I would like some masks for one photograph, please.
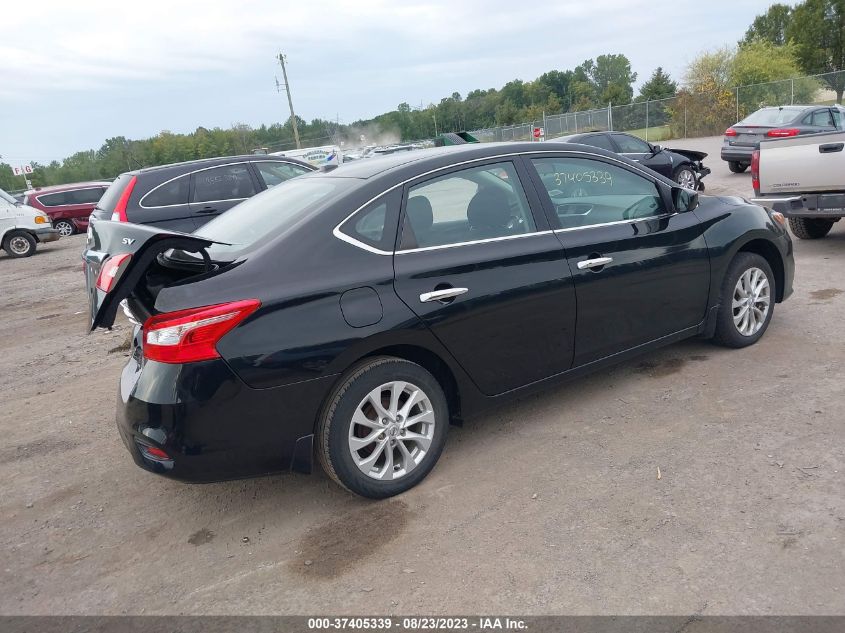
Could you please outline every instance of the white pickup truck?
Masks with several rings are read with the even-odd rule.
[[[761,142],[760,149],[753,152],[751,168],[755,197],[753,201],[783,213],[788,219],[793,235],[803,239],[816,239],[826,236],[830,231],[834,223],[845,217],[845,131],[803,135]]]

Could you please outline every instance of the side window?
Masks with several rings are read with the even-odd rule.
[[[810,115],[804,119],[804,122],[809,125],[816,127],[829,127],[834,125],[831,119],[831,114],[829,109],[815,111]]]
[[[298,165],[282,162],[267,162],[263,161],[254,163],[263,181],[268,188],[295,177],[309,172],[310,170]]]
[[[461,170],[411,187],[408,191],[400,250],[438,246],[525,234],[536,230],[532,215],[514,165],[508,162],[494,164]]]
[[[383,201],[374,204],[358,213],[341,227],[342,232],[364,243],[377,248],[381,247],[385,237],[385,230],[387,214],[387,202]]]
[[[73,204],[73,202],[69,200],[69,192],[58,192],[53,194],[43,194],[45,195],[35,196],[39,203],[46,207],[62,206],[64,205]]]
[[[843,116],[841,111],[837,109],[832,109],[831,112],[835,127],[840,130],[844,129],[843,128]]]
[[[164,183],[154,188],[141,199],[140,204],[143,207],[163,207],[184,204],[188,203],[189,175],[186,174]]]
[[[81,189],[70,192],[73,204],[93,204],[99,201],[104,191],[104,188],[88,188],[84,189]]]
[[[561,228],[566,229],[651,217],[665,213],[666,209],[655,183],[644,177],[618,166],[590,159],[562,157],[531,159],[555,209]]]
[[[607,135],[594,135],[585,138],[580,141],[581,143],[592,146],[597,147],[611,151],[616,152],[616,149]]]
[[[340,232],[366,245],[385,251],[392,252],[395,244],[398,219],[398,212],[401,200],[401,189],[396,189],[391,192],[383,195],[365,207],[341,224],[339,228]]]
[[[613,136],[614,140],[619,147],[620,153],[647,153],[651,152],[649,145],[644,141],[638,138],[624,134],[614,134]]]
[[[247,163],[242,163],[217,167],[198,171],[193,174],[194,185],[191,200],[193,202],[205,202],[220,201],[249,198],[256,193]]]

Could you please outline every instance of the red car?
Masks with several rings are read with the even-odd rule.
[[[25,193],[24,204],[37,208],[48,214],[54,226],[62,236],[68,236],[78,232],[83,232],[87,230],[89,216],[102,195],[111,183],[103,181],[95,181],[35,188]]]

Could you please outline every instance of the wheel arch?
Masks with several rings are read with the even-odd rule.
[[[755,238],[745,243],[738,249],[734,255],[743,252],[753,253],[761,256],[766,260],[775,276],[776,290],[776,302],[780,303],[783,299],[785,280],[785,276],[784,263],[779,250],[771,241],[760,238]]]
[[[462,404],[461,391],[456,375],[448,363],[435,352],[423,346],[405,343],[375,347],[369,350],[350,363],[348,367],[352,367],[370,358],[389,356],[409,361],[418,364],[432,374],[442,387],[449,407],[450,421],[459,426],[462,422]],[[344,372],[338,379],[338,383],[345,379],[348,372]]]

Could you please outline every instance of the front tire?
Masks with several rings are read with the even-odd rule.
[[[7,234],[4,240],[3,247],[11,258],[19,258],[32,256],[36,249],[36,240],[30,233],[20,230],[15,230]]]
[[[59,220],[55,222],[54,227],[59,233],[63,237],[67,237],[73,235],[76,231],[76,229],[72,222],[65,220]]]
[[[756,343],[767,330],[773,314],[776,295],[775,279],[770,266],[763,257],[755,253],[740,252],[731,262],[722,284],[714,342],[724,346],[734,348],[742,348]]]
[[[739,174],[739,173],[743,173],[748,169],[748,164],[737,162],[739,161],[729,161],[728,165],[731,172]]]
[[[815,218],[789,218],[789,225],[792,232],[795,236],[801,239],[819,239],[825,237],[832,229],[834,222],[830,220],[819,219]]]
[[[417,364],[394,357],[380,357],[365,360],[351,369],[328,398],[317,429],[317,456],[326,473],[340,485],[361,496],[377,499],[386,498],[406,491],[418,484],[434,467],[445,444],[449,421],[448,405],[443,390],[433,375]]]
[[[694,192],[697,188],[698,182],[697,177],[692,168],[686,165],[681,165],[676,171],[674,175],[674,179],[680,186],[688,189]]]

